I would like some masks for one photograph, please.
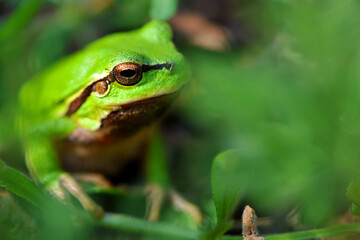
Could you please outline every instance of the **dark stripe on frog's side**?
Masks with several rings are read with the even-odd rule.
[[[80,95],[70,103],[69,108],[66,114],[66,116],[69,116],[76,112],[86,100],[90,95],[93,90],[93,87],[96,82],[99,82],[97,81],[86,87]]]
[[[94,85],[99,81],[106,80],[107,80],[111,83],[115,82],[115,78],[112,70],[107,76],[99,80],[95,81],[85,88],[79,96],[70,103],[69,108],[65,115],[70,116],[78,110],[90,95],[93,90]],[[142,72],[146,72],[152,70],[161,70],[164,68],[170,70],[174,67],[172,63],[163,63],[165,64],[146,65],[142,65],[141,68],[142,68]]]

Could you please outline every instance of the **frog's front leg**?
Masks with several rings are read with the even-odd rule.
[[[63,202],[67,202],[67,194],[69,193],[74,196],[93,217],[98,219],[102,217],[104,213],[102,208],[93,201],[84,191],[80,184],[70,175],[61,169],[57,153],[50,138],[56,137],[62,128],[67,128],[66,122],[62,123],[59,126],[58,122],[52,122],[35,129],[30,134],[26,136],[25,142],[26,160],[27,165],[34,180],[42,185],[47,190]],[[48,127],[52,128],[50,131]]]
[[[187,214],[192,217],[195,222],[201,223],[203,219],[201,212],[197,206],[193,204],[186,200],[172,189],[169,178],[168,173],[165,148],[164,144],[159,132],[156,132],[154,135],[150,144],[149,151],[147,158],[146,174],[147,186],[145,189],[148,199],[147,216],[149,220],[156,221],[159,217],[162,204],[166,197],[168,198],[174,207],[179,210]]]

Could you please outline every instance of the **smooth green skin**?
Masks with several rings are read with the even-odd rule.
[[[137,30],[123,33],[117,33],[106,36],[90,44],[84,49],[64,59],[26,83],[21,90],[20,95],[21,112],[18,123],[25,142],[26,156],[27,165],[34,179],[50,188],[56,188],[60,175],[65,174],[60,168],[56,152],[50,140],[55,137],[64,137],[69,135],[75,128],[80,127],[91,130],[95,130],[99,128],[102,118],[106,117],[113,110],[108,106],[131,102],[177,91],[186,83],[189,75],[189,67],[182,56],[175,48],[171,40],[172,34],[170,27],[166,23],[153,20]],[[109,93],[103,97],[97,97],[93,92],[78,110],[70,118],[65,115],[71,101],[77,97],[82,90],[93,82],[107,76],[113,67],[124,62],[133,62],[141,64],[159,64],[169,62],[174,64],[173,70],[152,70],[144,73],[141,81],[133,86],[123,86],[114,81],[111,86]]]

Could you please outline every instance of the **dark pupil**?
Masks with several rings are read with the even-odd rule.
[[[120,74],[121,74],[121,76],[128,78],[133,77],[136,73],[136,71],[131,69],[124,69],[126,70],[122,70]]]

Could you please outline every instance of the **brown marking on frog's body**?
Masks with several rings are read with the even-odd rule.
[[[148,142],[151,140],[151,136],[154,129],[154,121],[161,117],[178,94],[174,93],[155,97],[117,106],[119,110],[111,112],[106,118],[102,119],[100,128],[95,131],[86,130],[80,127],[76,129],[65,139],[57,141],[56,145],[60,156],[62,168],[69,172],[85,172],[100,173],[110,178],[115,178],[119,175],[124,174],[123,171],[127,165],[133,162],[138,162],[144,159],[147,151]]]

